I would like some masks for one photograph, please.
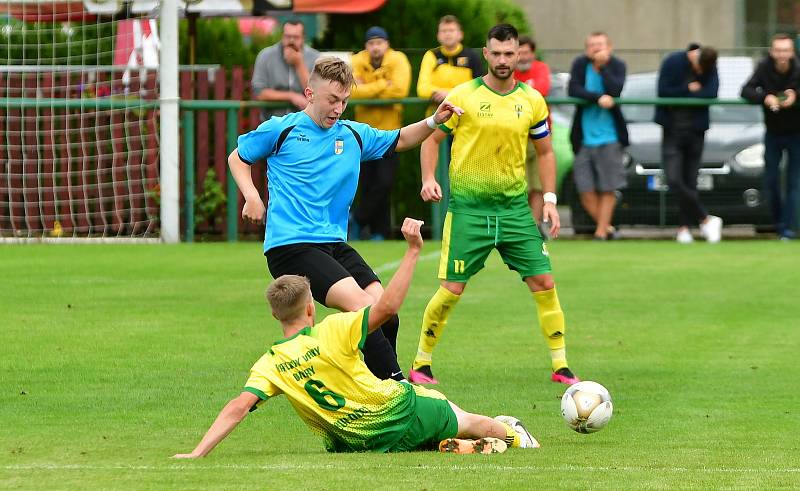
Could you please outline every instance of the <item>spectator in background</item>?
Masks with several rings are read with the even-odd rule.
[[[705,132],[709,127],[709,106],[657,106],[654,121],[663,127],[662,160],[670,190],[679,197],[679,227],[676,240],[683,244],[694,242],[689,228],[696,223],[700,226],[701,233],[709,243],[715,243],[721,240],[722,219],[708,214],[700,200],[697,188],[697,180],[704,143]],[[685,51],[674,52],[665,58],[660,68],[658,80],[658,97],[717,98],[719,83],[717,69],[717,50],[692,42]]]
[[[299,20],[294,19],[284,22],[282,37],[280,42],[263,49],[257,56],[253,71],[252,86],[253,98],[262,101],[277,101],[289,103],[291,106],[284,108],[261,110],[262,121],[268,119],[272,116],[282,116],[305,108],[307,101],[303,93],[308,81],[309,73],[313,70],[314,63],[319,56],[319,52],[305,45],[304,38],[304,24]]]
[[[536,59],[536,42],[529,36],[520,36],[518,53],[519,61],[514,74],[515,79],[535,89],[545,97],[549,94],[551,82],[551,73],[547,64]],[[543,197],[541,183],[538,172],[537,156],[533,142],[529,139],[527,144],[526,167],[526,173],[529,189],[528,202],[537,223],[541,225],[543,203]],[[539,227],[541,229],[546,231],[546,227]]]
[[[571,141],[575,157],[573,168],[575,182],[583,207],[596,223],[594,240],[614,239],[615,230],[611,223],[617,199],[616,192],[626,185],[622,148],[628,145],[628,131],[621,111],[613,99],[620,96],[625,81],[626,66],[623,61],[612,55],[612,45],[607,34],[603,32],[593,32],[585,39],[585,54],[576,58],[572,65],[567,95],[586,100],[590,104],[577,106],[571,130]]]
[[[792,37],[786,34],[776,34],[772,39],[769,55],[760,62],[752,76],[742,89],[741,96],[751,102],[757,104],[762,104],[766,129],[764,140],[765,180],[765,188],[777,233],[780,239],[787,240],[794,238],[793,226],[800,193],[800,106],[797,102],[797,93],[800,88],[800,63],[796,57]],[[784,151],[788,154],[785,202],[781,201],[780,170],[779,165]]]
[[[411,80],[411,66],[405,54],[391,49],[387,32],[383,28],[375,26],[367,29],[365,49],[353,56],[351,61],[356,82],[351,94],[352,99],[385,99],[406,97],[409,93]],[[388,157],[361,163],[359,183],[361,195],[351,223],[350,239],[359,239],[361,229],[369,227],[372,240],[382,240],[390,235],[390,196],[400,156],[392,152]],[[357,105],[355,109],[355,120],[382,130],[391,130],[402,126],[403,108],[401,104],[379,106]]]
[[[441,45],[434,49],[428,50],[423,57],[420,68],[417,86],[417,95],[422,98],[430,98],[432,103],[431,110],[441,103],[453,87],[467,81],[485,74],[485,70],[479,53],[462,45],[463,33],[459,20],[454,15],[446,15],[439,20],[437,39]]]

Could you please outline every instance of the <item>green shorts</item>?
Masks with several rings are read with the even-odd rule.
[[[416,450],[431,450],[437,448],[439,442],[445,439],[455,437],[458,431],[458,424],[457,417],[444,395],[437,391],[419,386],[413,386],[416,394],[416,407],[412,422],[405,434],[395,445],[390,448],[388,452],[404,452]]]
[[[552,273],[551,265],[546,245],[534,221],[529,208],[525,207],[509,215],[497,216],[476,215],[448,212],[446,216],[443,230],[442,251],[438,277],[443,280],[464,283],[482,269],[489,254],[493,249],[497,249],[506,265],[512,270],[517,271],[522,279],[531,276]]]

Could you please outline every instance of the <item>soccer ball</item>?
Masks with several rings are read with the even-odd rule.
[[[562,416],[570,428],[579,433],[592,433],[600,430],[607,425],[612,416],[613,406],[610,395],[607,389],[598,383],[590,381],[582,381],[572,385],[565,391],[561,401],[561,412]]]

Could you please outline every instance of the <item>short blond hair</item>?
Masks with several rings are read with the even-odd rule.
[[[355,83],[353,72],[349,64],[341,59],[333,56],[320,57],[316,62],[309,78],[311,80],[318,79],[335,82],[339,84],[346,89],[350,89]]]
[[[284,322],[291,321],[300,317],[304,314],[306,306],[311,300],[310,282],[306,277],[295,275],[282,275],[270,284],[265,293],[266,299],[270,306],[273,314],[279,321]]]

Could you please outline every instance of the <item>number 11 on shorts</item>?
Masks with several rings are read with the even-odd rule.
[[[465,264],[464,260],[462,260],[454,259],[454,273],[459,274],[463,274],[465,271]]]

